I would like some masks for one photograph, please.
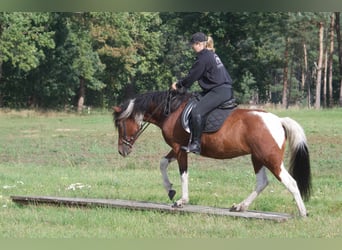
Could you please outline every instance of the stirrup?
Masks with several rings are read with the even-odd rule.
[[[199,144],[197,143],[191,143],[190,145],[186,146],[181,146],[181,149],[187,152],[187,153],[191,152],[196,154],[200,154],[201,152],[201,148]]]

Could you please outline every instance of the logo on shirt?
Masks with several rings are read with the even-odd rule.
[[[223,67],[223,65],[219,57],[215,54],[214,56],[215,58],[216,63],[218,68]]]

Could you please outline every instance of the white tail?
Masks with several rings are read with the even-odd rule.
[[[286,136],[288,140],[289,144],[290,152],[290,163],[289,172],[293,177],[296,181],[302,197],[306,200],[308,200],[310,196],[311,190],[311,175],[309,153],[305,133],[302,127],[294,120],[290,118],[286,117],[287,118],[279,118],[286,132]]]

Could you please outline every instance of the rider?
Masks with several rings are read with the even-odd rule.
[[[177,82],[172,83],[172,89],[177,90],[185,88],[186,89],[190,88],[193,83],[197,80],[202,89],[200,101],[197,104],[191,111],[191,139],[188,146],[182,146],[182,149],[188,152],[192,152],[198,154],[201,152],[201,137],[204,124],[204,117],[211,111],[226,101],[227,101],[233,97],[232,80],[228,72],[218,56],[214,51],[213,45],[211,45],[212,39],[210,36],[209,39],[210,43],[208,48],[208,38],[203,32],[198,32],[193,34],[190,42],[193,50],[196,52],[197,56],[195,61],[188,73],[188,75]]]

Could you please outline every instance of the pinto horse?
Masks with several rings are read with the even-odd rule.
[[[250,154],[256,177],[256,188],[245,200],[231,208],[232,211],[246,211],[255,198],[261,193],[268,184],[266,168],[292,193],[298,208],[300,216],[308,216],[303,200],[309,200],[311,188],[311,177],[309,153],[305,134],[303,129],[297,122],[290,118],[281,118],[271,113],[257,109],[244,109],[236,108],[228,117],[218,131],[209,133],[203,133],[201,140],[201,156],[219,159],[228,159]],[[139,136],[150,123],[159,127],[166,143],[171,147],[171,151],[160,160],[160,167],[164,186],[171,201],[177,193],[173,189],[167,173],[167,167],[172,161],[177,160],[180,172],[182,193],[181,198],[175,202],[174,206],[180,207],[189,202],[188,183],[188,157],[186,152],[181,149],[182,145],[187,145],[190,136],[183,128],[181,124],[181,114],[191,96],[190,92],[181,94],[174,91],[166,91],[162,92],[152,92],[138,95],[134,98],[127,100],[119,106],[115,106],[113,114],[115,126],[118,130],[118,152],[125,157],[132,151],[133,145]],[[288,140],[290,153],[289,172],[284,166],[284,156],[286,140]]]

